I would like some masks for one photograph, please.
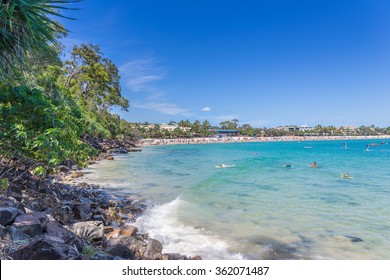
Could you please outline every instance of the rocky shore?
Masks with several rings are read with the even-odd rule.
[[[83,176],[83,172],[75,165],[70,162],[58,167],[58,172],[43,179],[37,177],[28,172],[28,165],[16,160],[8,162],[6,166],[0,163],[0,170],[8,169],[7,173],[2,177],[8,179],[8,187],[0,192],[0,259],[31,260],[47,260],[51,259],[62,260],[114,260],[118,259],[139,260],[173,260],[200,259],[200,257],[191,258],[177,253],[162,254],[163,246],[159,241],[148,237],[147,233],[140,233],[136,227],[128,225],[145,211],[146,205],[133,201],[128,197],[114,200],[110,199],[110,195],[98,186],[76,181],[74,179]],[[92,138],[83,139],[101,152],[92,162],[104,159],[113,160],[115,153],[125,153],[139,150],[133,144],[119,141],[106,141],[100,142]]]

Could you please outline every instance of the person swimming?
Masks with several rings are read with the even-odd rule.
[[[312,168],[316,168],[317,166],[317,165],[316,161],[314,161],[311,166]]]
[[[347,149],[347,145],[345,141],[344,144],[344,146],[343,144],[345,151]]]
[[[292,166],[292,165],[293,164],[289,163],[285,165],[284,166],[284,167],[289,168],[293,167]]]
[[[340,174],[341,178],[345,179],[349,179],[353,178],[350,173],[344,174],[342,173]]]

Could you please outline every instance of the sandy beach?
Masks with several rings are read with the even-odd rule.
[[[306,141],[321,141],[344,140],[360,140],[369,139],[376,140],[389,139],[390,135],[379,135],[377,136],[292,136],[270,137],[250,137],[246,136],[226,137],[218,138],[220,137],[206,137],[186,139],[182,138],[168,139],[144,139],[140,140],[139,145],[144,146],[176,145],[189,144],[204,144],[227,143],[237,143],[260,142],[275,142]]]

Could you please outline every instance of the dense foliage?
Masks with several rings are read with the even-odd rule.
[[[105,57],[98,46],[82,44],[73,48],[69,61],[62,62],[60,58],[61,50],[58,39],[66,33],[63,27],[51,18],[54,16],[61,16],[59,10],[64,9],[63,5],[78,1],[62,1],[44,0],[26,1],[11,0],[0,2],[0,66],[1,70],[0,81],[0,162],[13,158],[26,158],[34,161],[35,172],[44,175],[49,169],[69,160],[81,166],[85,166],[91,157],[98,153],[81,140],[86,134],[98,138],[110,138],[131,136],[125,121],[109,111],[115,106],[127,110],[129,106],[128,102],[121,94],[119,71],[112,61]]]

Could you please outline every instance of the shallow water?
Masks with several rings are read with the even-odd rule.
[[[368,152],[364,150],[367,144],[379,140],[351,140],[345,141],[311,141],[311,149],[304,148],[308,142],[289,142],[220,144],[147,147],[142,152],[119,156],[113,161],[104,161],[90,168],[86,177],[89,181],[108,186],[118,195],[131,194],[139,199],[147,201],[150,206],[144,215],[135,222],[138,227],[163,243],[165,252],[178,252],[189,255],[199,255],[207,259],[390,259],[390,145],[372,146]],[[339,173],[351,173],[353,179],[342,179]],[[216,168],[220,164],[233,165],[229,168]],[[317,162],[318,168],[309,167],[313,161]],[[283,167],[291,162],[292,168]],[[345,142],[349,148],[342,148]]]

